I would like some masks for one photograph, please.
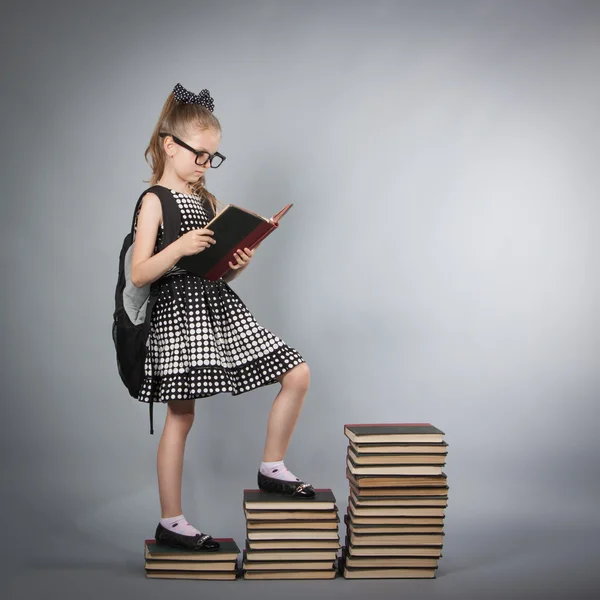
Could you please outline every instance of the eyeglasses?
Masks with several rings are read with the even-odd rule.
[[[196,155],[195,163],[200,166],[202,166],[209,162],[211,168],[218,168],[226,158],[226,157],[218,152],[211,154],[209,152],[196,150],[172,134],[166,133],[159,133],[159,137],[164,137],[171,136],[174,142],[190,151]]]

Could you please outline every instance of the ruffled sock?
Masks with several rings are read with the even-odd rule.
[[[264,475],[274,478],[289,481],[302,481],[297,477],[285,466],[283,461],[276,461],[274,462],[261,462],[260,472]]]
[[[188,536],[194,536],[202,533],[187,522],[183,514],[174,517],[162,518],[160,520],[161,525],[167,529],[176,533]]]

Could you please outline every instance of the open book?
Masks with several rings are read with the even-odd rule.
[[[230,270],[229,262],[237,264],[234,253],[245,248],[253,249],[277,228],[281,219],[294,204],[289,204],[269,219],[238,206],[229,204],[207,224],[206,229],[213,231],[214,244],[197,254],[183,257],[178,261],[177,266],[181,268],[210,280],[217,280]]]

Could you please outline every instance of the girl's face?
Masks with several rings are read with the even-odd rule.
[[[204,130],[190,129],[181,137],[175,136],[177,141],[170,137],[165,138],[165,143],[164,147],[172,167],[175,172],[180,178],[189,183],[196,183],[210,167],[210,163],[207,159],[218,150],[221,138],[220,133],[212,129]],[[191,148],[203,154],[197,155],[189,149],[177,142],[182,142]]]

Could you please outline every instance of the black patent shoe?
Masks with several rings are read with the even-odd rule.
[[[259,489],[265,492],[272,493],[277,493],[290,496],[309,499],[315,497],[315,491],[312,485],[304,482],[290,481],[283,480],[267,476],[262,474],[259,469],[257,480]]]
[[[204,533],[191,536],[180,534],[167,529],[159,523],[154,536],[157,543],[190,550],[199,551],[216,551],[220,548],[220,544],[209,535]]]

